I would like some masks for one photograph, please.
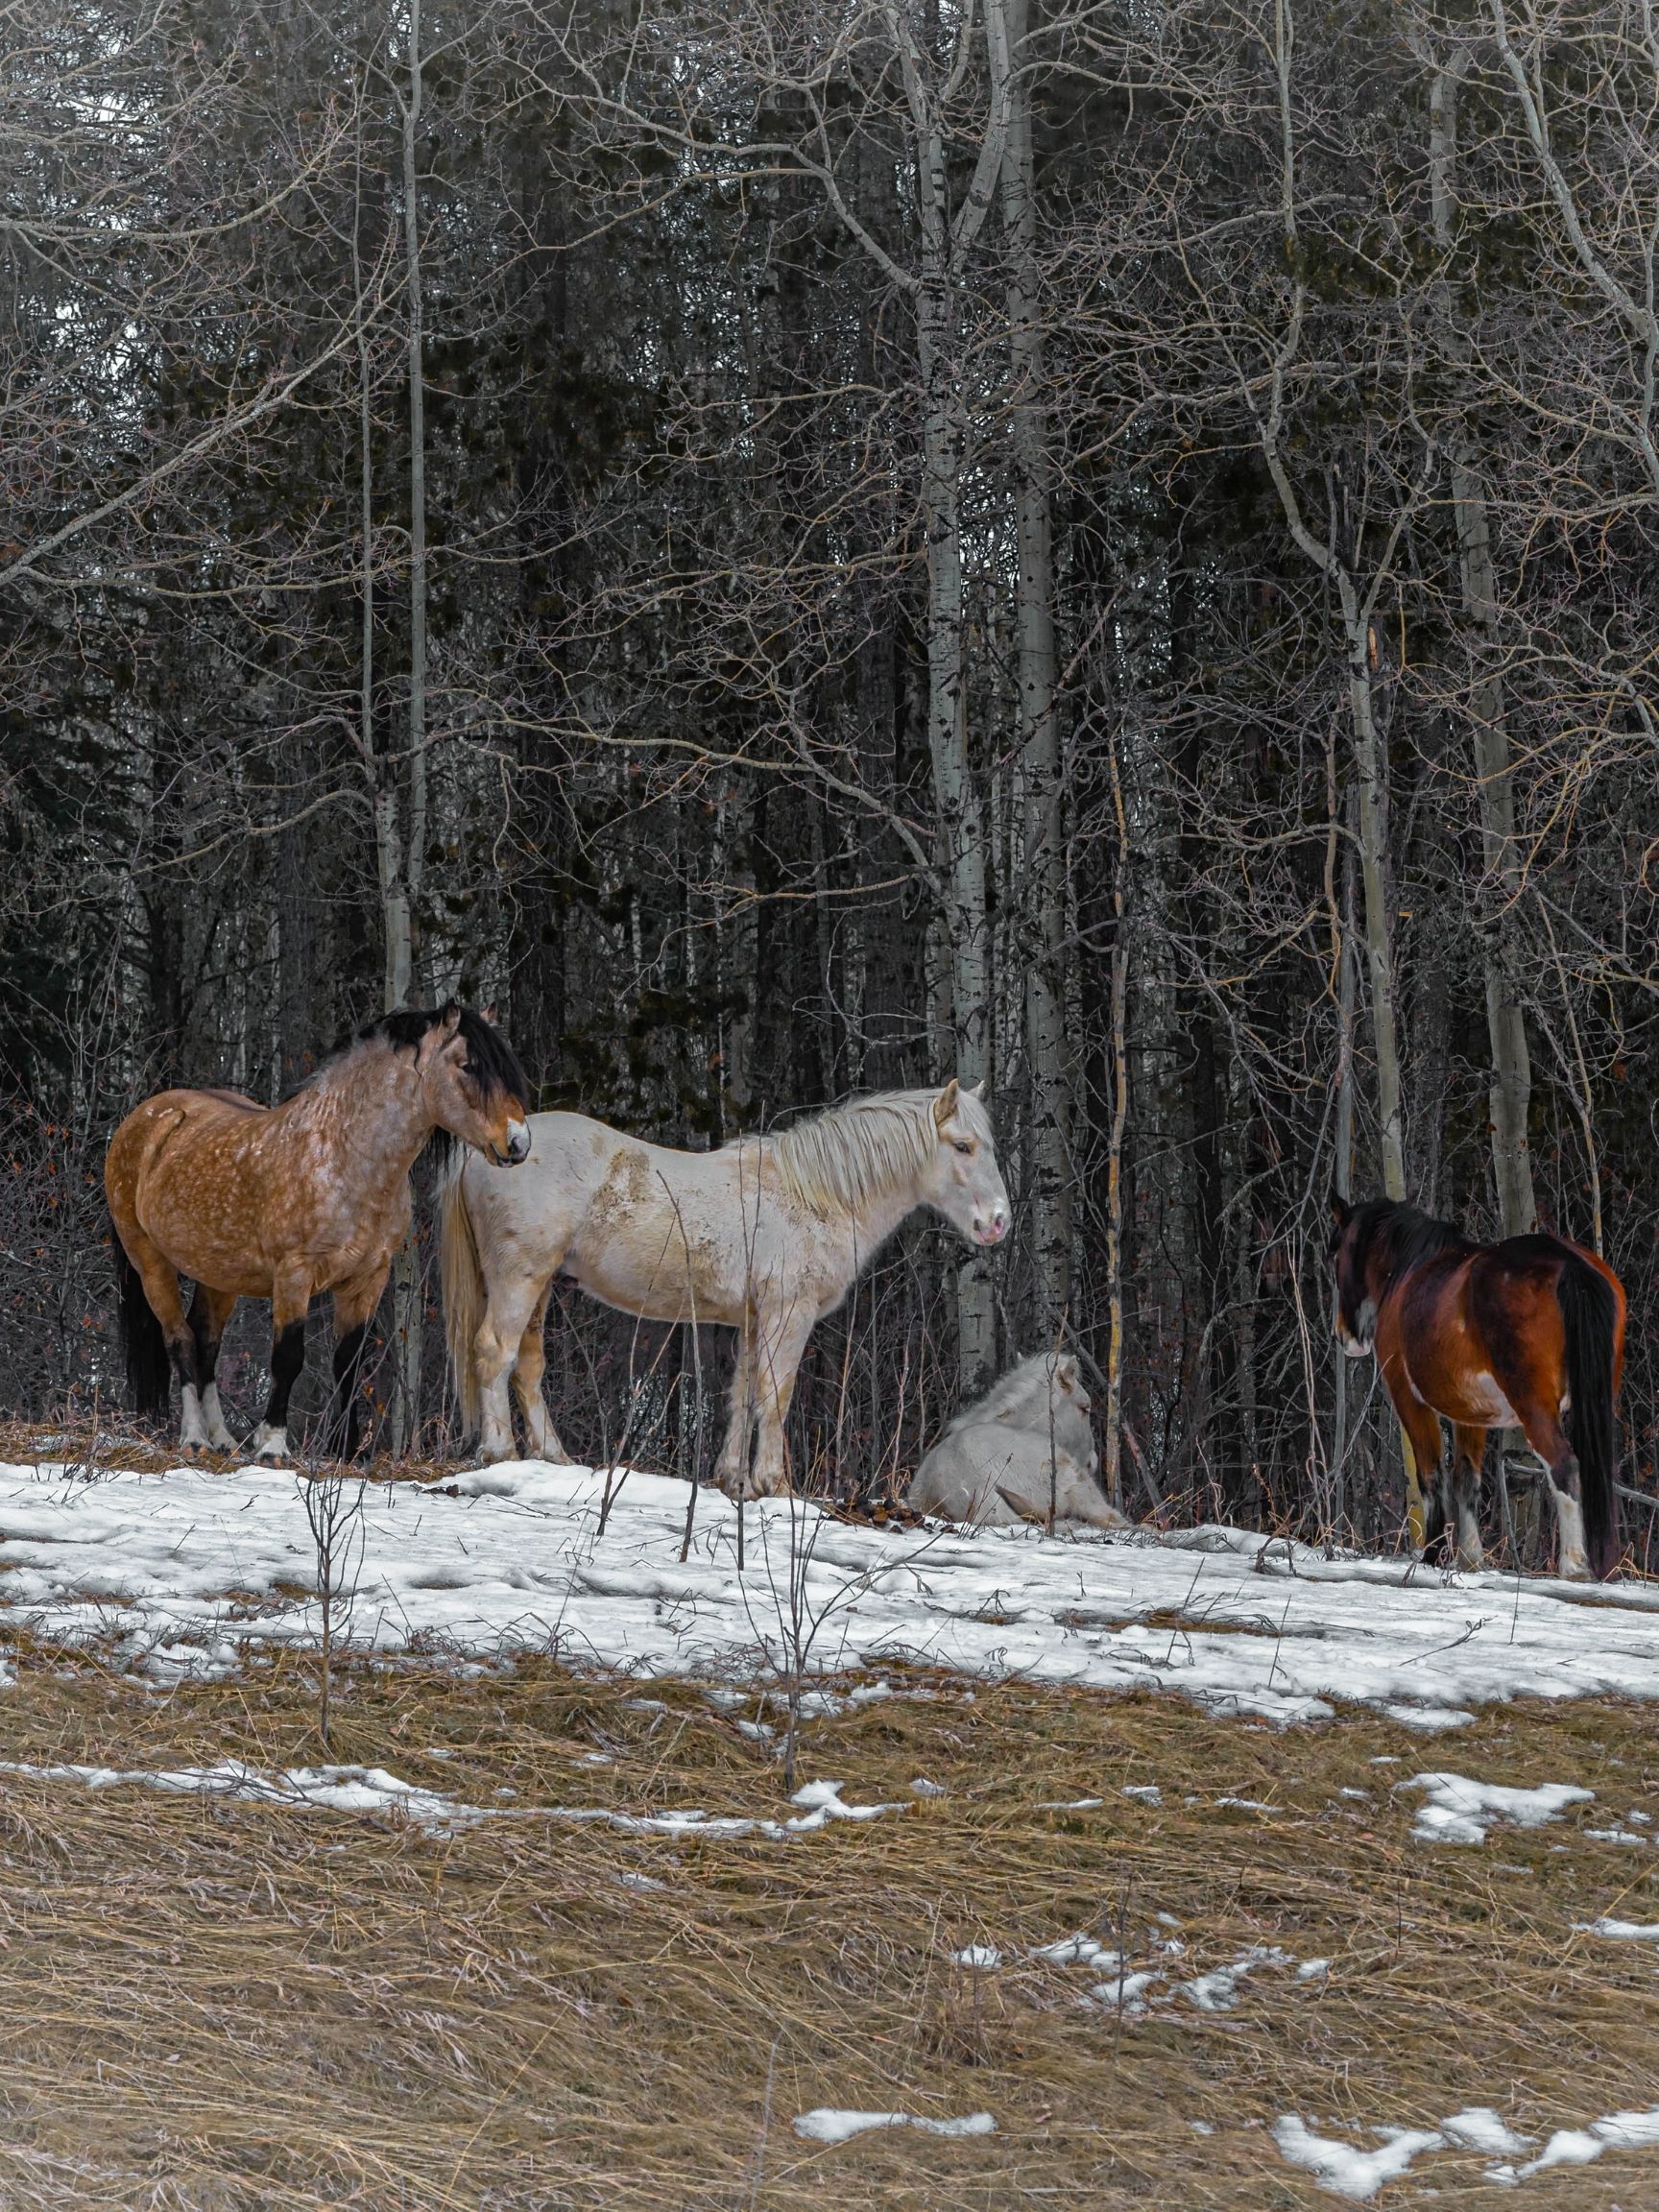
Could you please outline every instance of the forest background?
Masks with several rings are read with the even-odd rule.
[[[0,41],[0,1407],[54,1421],[119,1399],[101,1148],[132,1101],[178,1080],[281,1097],[348,1028],[403,1001],[493,1001],[544,1106],[574,1106],[662,1142],[700,1147],[865,1089],[984,1078],[1017,1214],[1009,1250],[987,1263],[917,1222],[813,1340],[794,1418],[796,1465],[843,1494],[883,1490],[959,1401],[1010,1357],[1064,1336],[1090,1362],[1108,1484],[1134,1509],[1396,1538],[1403,1471],[1371,1381],[1330,1343],[1326,1195],[1389,1190],[1495,1236],[1543,1221],[1604,1251],[1631,1291],[1624,1479],[1653,1488],[1659,696],[1650,557],[1659,507],[1659,28],[1649,4],[1070,4],[1070,0],[2,0]],[[551,1315],[549,1394],[574,1445],[706,1470],[723,1355],[562,1295]],[[375,1386],[390,1449],[433,1449],[449,1422],[428,1240],[399,1261]],[[246,1310],[222,1376],[251,1420],[266,1341]]]

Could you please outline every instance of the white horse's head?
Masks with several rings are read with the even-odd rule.
[[[935,1142],[920,1179],[919,1197],[942,1214],[967,1240],[987,1247],[1002,1242],[1012,1219],[1009,1199],[996,1158],[993,1131],[981,1095],[983,1084],[963,1090],[953,1078],[935,1097],[932,1109]]]

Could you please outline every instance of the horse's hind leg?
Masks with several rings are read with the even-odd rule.
[[[520,1339],[511,1382],[524,1425],[528,1448],[535,1457],[562,1463],[568,1457],[550,1420],[541,1388],[545,1370],[544,1323],[552,1286],[550,1282],[542,1290]]]
[[[1548,1469],[1557,1526],[1557,1572],[1566,1579],[1590,1579],[1590,1570],[1585,1538],[1579,1464],[1555,1410],[1529,1395],[1508,1390],[1509,1401],[1531,1447]]]
[[[1404,1384],[1399,1390],[1389,1379],[1390,1394],[1416,1463],[1424,1512],[1424,1543],[1421,1556],[1425,1563],[1450,1564],[1448,1535],[1452,1515],[1451,1485],[1444,1458],[1444,1442],[1437,1414]]]
[[[235,1452],[240,1448],[225,1421],[216,1382],[216,1366],[223,1335],[237,1300],[235,1294],[215,1290],[198,1284],[188,1317],[195,1347],[197,1372],[200,1384],[200,1438],[186,1440],[203,1442],[221,1452]],[[187,1385],[185,1397],[187,1422],[191,1404],[191,1394]]]
[[[532,1312],[543,1307],[549,1285],[522,1275],[509,1282],[494,1281],[489,1285],[485,1316],[474,1338],[472,1353],[480,1405],[480,1455],[486,1463],[512,1459],[515,1451],[509,1392],[511,1374],[523,1344]]]
[[[132,1220],[117,1217],[117,1230],[128,1256],[138,1274],[146,1299],[160,1325],[173,1371],[181,1387],[182,1412],[180,1441],[182,1449],[200,1448],[210,1441],[202,1416],[196,1336],[184,1310],[178,1273],[170,1261]]]
[[[1453,1431],[1453,1467],[1451,1482],[1456,1524],[1458,1565],[1470,1571],[1479,1571],[1484,1564],[1479,1519],[1480,1479],[1487,1435],[1485,1428],[1455,1424]]]

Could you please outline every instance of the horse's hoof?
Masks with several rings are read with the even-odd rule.
[[[250,1441],[249,1450],[253,1459],[263,1462],[277,1463],[289,1460],[292,1456],[285,1429],[268,1429],[262,1423]]]

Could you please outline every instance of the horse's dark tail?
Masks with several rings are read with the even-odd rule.
[[[1557,1282],[1557,1295],[1564,1322],[1569,1409],[1566,1426],[1579,1467],[1588,1558],[1594,1575],[1603,1580],[1612,1573],[1620,1554],[1616,1479],[1617,1450],[1614,1395],[1614,1358],[1618,1313],[1617,1295],[1605,1277],[1575,1254],[1564,1261]]]
[[[169,1408],[171,1369],[163,1330],[148,1300],[138,1272],[132,1262],[111,1219],[110,1241],[120,1297],[120,1331],[129,1383],[136,1411],[141,1418],[165,1418]]]

